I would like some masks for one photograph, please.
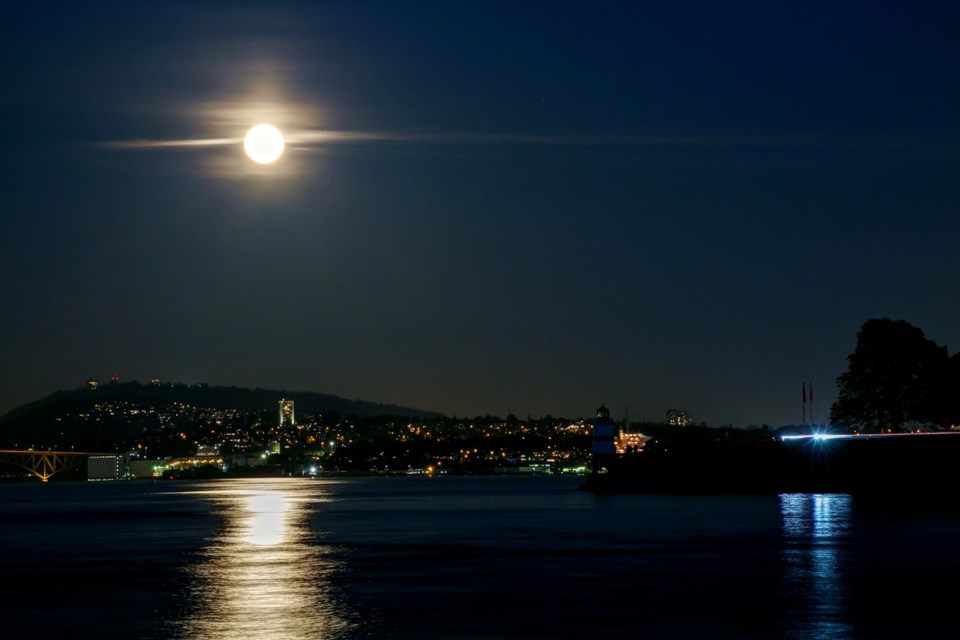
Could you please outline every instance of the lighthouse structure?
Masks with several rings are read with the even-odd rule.
[[[610,418],[609,411],[602,403],[597,410],[597,416],[594,422],[593,431],[593,443],[592,474],[598,474],[605,467],[609,468],[610,463],[615,459],[616,451],[615,439],[616,435],[616,426]]]

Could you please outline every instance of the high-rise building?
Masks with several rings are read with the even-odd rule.
[[[294,400],[281,399],[278,404],[279,406],[279,426],[295,426]]]
[[[692,422],[692,418],[683,410],[674,408],[666,411],[666,420],[668,425],[675,426],[689,426]]]

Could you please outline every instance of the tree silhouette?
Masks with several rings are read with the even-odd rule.
[[[942,424],[949,421],[951,412],[947,404],[951,364],[947,349],[926,338],[921,330],[904,321],[884,319],[868,319],[858,332],[855,351],[848,356],[848,370],[837,378],[839,388],[838,399],[830,409],[831,423],[841,426],[858,427],[873,431],[891,429],[897,431],[904,422],[912,420]]]

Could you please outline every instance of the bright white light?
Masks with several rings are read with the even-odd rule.
[[[247,507],[250,515],[247,521],[247,530],[246,541],[251,544],[261,546],[274,545],[278,544],[283,540],[286,529],[284,514],[291,508],[290,500],[283,494],[279,492],[265,492],[248,498]]]
[[[817,433],[812,434],[792,435],[785,435],[781,436],[782,440],[812,439],[816,441],[839,439],[848,439],[855,438],[858,436],[841,434]]]
[[[248,156],[257,163],[268,164],[277,160],[284,151],[285,144],[283,134],[276,128],[268,124],[258,124],[249,130],[244,140],[244,148]]]

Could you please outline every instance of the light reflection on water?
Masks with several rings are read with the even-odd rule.
[[[798,610],[799,628],[791,629],[791,636],[816,640],[849,638],[854,634],[845,611],[846,594],[844,587],[841,562],[844,542],[850,522],[851,496],[839,494],[782,494],[780,498],[781,514],[783,523],[785,579],[790,607]]]
[[[335,567],[329,557],[329,549],[314,542],[307,522],[312,502],[330,500],[318,482],[295,479],[260,479],[213,483],[206,486],[200,495],[212,502],[223,520],[223,528],[203,552],[203,560],[191,568],[190,597],[193,605],[188,615],[177,627],[182,638],[213,640],[258,637],[280,640],[308,638],[319,640],[342,635],[349,627],[332,598],[328,581]]]
[[[275,545],[284,541],[284,534],[287,527],[284,520],[290,507],[290,502],[288,497],[278,492],[270,492],[252,495],[247,498],[247,509],[249,516],[246,525],[247,532],[245,540],[248,544],[264,546]]]

